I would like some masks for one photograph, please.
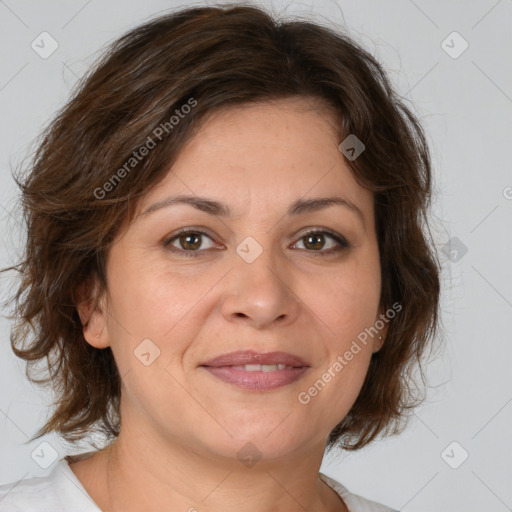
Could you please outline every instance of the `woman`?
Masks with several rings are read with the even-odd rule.
[[[60,394],[53,415],[35,438],[54,431],[73,443],[96,431],[105,434],[106,443],[95,451],[59,460],[49,476],[1,486],[0,510],[186,511],[383,511],[392,509],[350,493],[343,485],[318,472],[326,448],[359,449],[382,435],[396,433],[405,411],[412,406],[407,379],[437,331],[440,268],[432,245],[423,228],[430,199],[431,173],[429,153],[420,124],[393,91],[379,62],[346,36],[311,23],[277,21],[257,7],[241,6],[184,8],[138,27],[117,40],[81,83],[74,97],[56,118],[40,146],[26,181],[20,182],[28,232],[25,259],[16,267],[23,277],[16,298],[12,344],[15,355],[33,363],[51,354],[48,383]],[[34,325],[34,339],[25,347],[29,325]]]

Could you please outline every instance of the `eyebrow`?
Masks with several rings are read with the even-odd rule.
[[[140,216],[145,218],[152,213],[165,207],[169,207],[175,205],[185,204],[212,215],[224,217],[232,217],[232,213],[229,206],[218,201],[195,195],[178,195],[166,198],[151,205],[144,210]],[[345,207],[357,215],[365,227],[365,218],[363,213],[359,207],[349,200],[340,196],[333,196],[329,197],[321,197],[306,199],[299,199],[290,205],[287,212],[288,217],[318,211],[334,205]]]

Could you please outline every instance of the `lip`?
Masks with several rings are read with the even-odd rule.
[[[289,384],[301,378],[311,366],[301,358],[285,352],[276,352],[260,353],[249,350],[224,354],[198,365],[220,380],[229,383],[246,390],[263,391],[272,390]],[[236,367],[248,364],[272,365],[283,364],[293,368],[286,368],[282,370],[268,371],[247,371]]]
[[[309,367],[300,367],[267,372],[261,371],[247,371],[227,366],[222,367],[203,367],[214,376],[225,382],[236,385],[240,388],[247,390],[261,391],[272,390],[290,384],[302,377]]]
[[[262,364],[266,365],[283,364],[297,368],[309,367],[311,365],[299,357],[285,352],[273,352],[261,353],[251,350],[244,350],[224,354],[209,360],[198,366],[216,367],[237,366],[249,364]]]

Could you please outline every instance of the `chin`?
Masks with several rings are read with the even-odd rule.
[[[257,421],[244,427],[240,425],[232,425],[224,424],[225,428],[233,437],[223,431],[223,435],[203,443],[209,450],[229,459],[238,458],[242,462],[246,460],[255,460],[268,461],[272,459],[283,459],[312,444],[312,436],[308,436],[307,432],[299,431],[293,432],[294,426],[285,419],[285,413],[275,423],[261,422]]]

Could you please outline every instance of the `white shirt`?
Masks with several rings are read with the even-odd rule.
[[[55,465],[53,469],[47,476],[25,479],[15,483],[0,485],[0,512],[101,512],[100,508],[94,502],[71,469],[66,459],[62,458]],[[341,496],[350,512],[397,512],[385,506],[350,493],[344,486],[326,475],[319,473],[321,479]]]

